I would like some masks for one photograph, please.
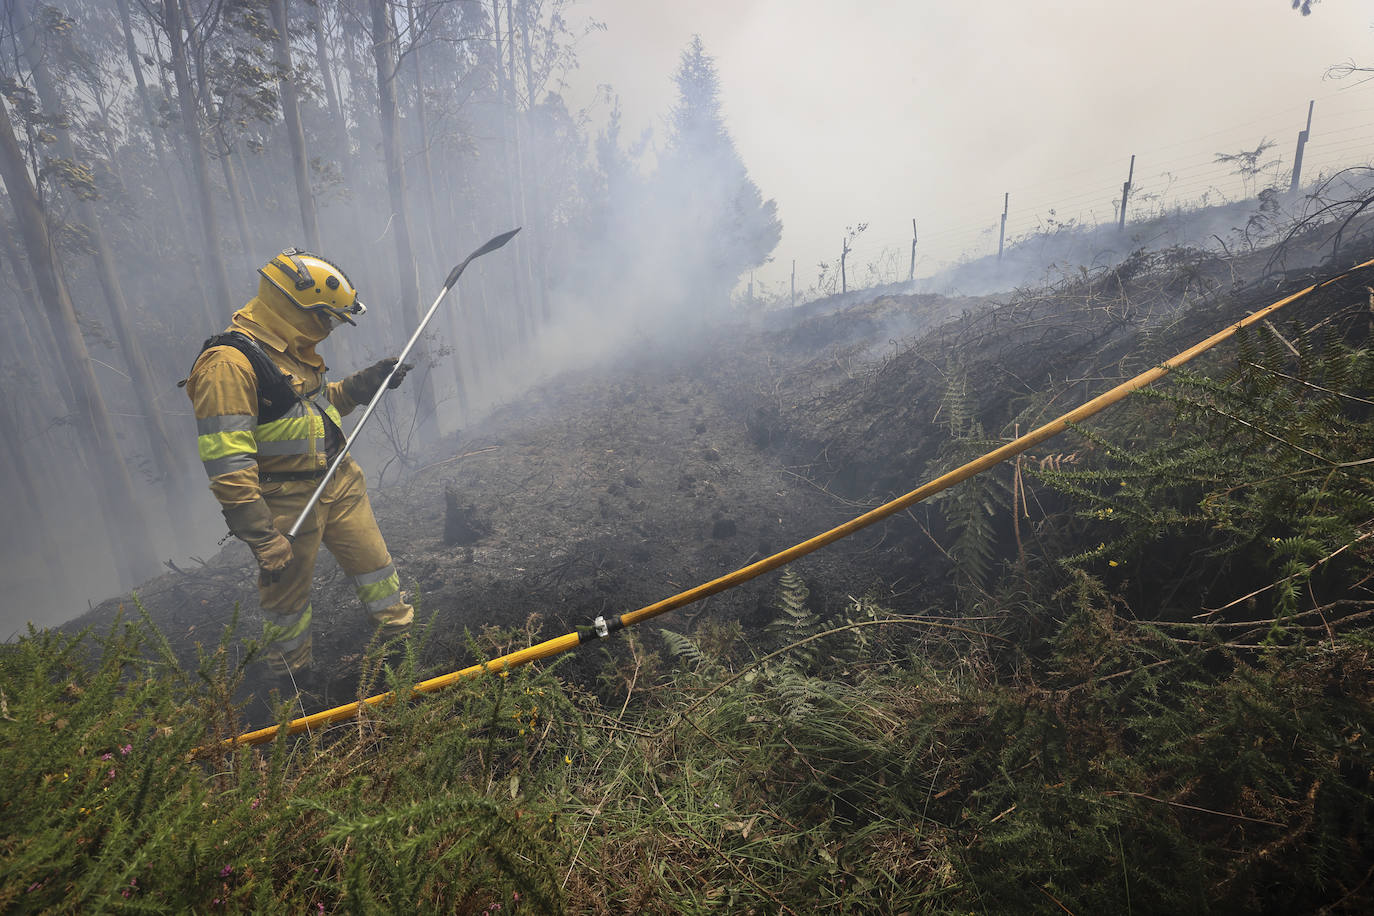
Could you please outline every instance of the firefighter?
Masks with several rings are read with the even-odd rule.
[[[293,540],[286,536],[344,444],[341,416],[369,401],[391,374],[390,388],[397,387],[410,367],[387,358],[336,383],[326,380],[327,367],[315,348],[340,322],[352,323],[367,310],[342,269],[320,257],[291,247],[261,267],[257,295],[233,315],[227,332],[208,340],[185,383],[197,420],[199,453],[231,533],[248,544],[259,567],[259,596],[264,615],[265,659],[272,672],[295,683],[311,668],[311,583],[317,551],[322,543],[335,557],[384,640],[408,634],[415,614],[401,592],[398,575],[369,504],[363,472],[347,454]]]

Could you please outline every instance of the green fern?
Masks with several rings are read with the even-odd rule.
[[[696,669],[708,664],[709,660],[695,640],[690,636],[670,630],[660,628],[658,632],[662,638],[669,653],[674,657],[686,662],[691,668]]]
[[[955,561],[954,576],[961,595],[971,605],[985,596],[999,551],[994,519],[1010,509],[1010,487],[997,471],[974,476],[929,500],[940,508],[947,528],[955,535],[947,553]],[[940,421],[950,435],[926,473],[933,476],[980,456],[1001,443],[992,441],[987,435],[978,416],[977,402],[963,370],[952,367],[946,371],[946,386],[941,402]]]
[[[783,570],[779,583],[776,606],[779,615],[768,624],[768,630],[779,644],[794,642],[814,634],[819,628],[819,619],[807,606],[810,591],[801,577],[788,567]]]

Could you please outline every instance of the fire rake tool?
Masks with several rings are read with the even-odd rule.
[[[475,259],[502,247],[520,231],[518,227],[493,238],[471,253],[449,273],[442,288],[418,326],[400,353],[390,372],[367,404],[362,415],[337,455],[331,463],[297,519],[285,534],[288,540],[293,540],[306,519],[317,504],[323,492],[378,404],[389,388],[389,383],[417,342],[441,303],[470,263]]]

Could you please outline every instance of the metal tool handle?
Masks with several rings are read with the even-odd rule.
[[[491,239],[454,267],[446,279],[443,287],[401,352],[388,375],[369,401],[353,430],[347,437],[343,446],[333,460],[302,511],[285,535],[289,540],[293,540],[309,515],[317,504],[323,492],[346,456],[379,402],[389,389],[388,385],[398,369],[412,350],[440,305],[470,262],[478,257],[502,247],[521,229],[517,227]]]

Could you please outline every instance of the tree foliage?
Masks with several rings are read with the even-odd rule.
[[[662,215],[674,222],[667,230],[682,276],[689,278],[685,286],[686,300],[711,305],[724,301],[745,272],[766,262],[782,236],[775,201],[765,201],[757,185],[750,179],[727,128],[722,108],[718,73],[699,36],[695,36],[683,52],[674,79],[678,95],[669,119],[670,132],[654,180]]]

